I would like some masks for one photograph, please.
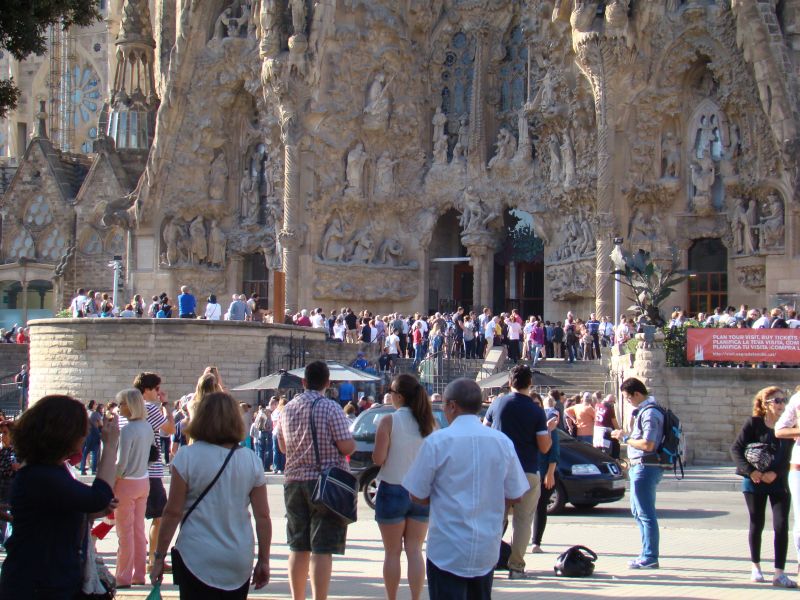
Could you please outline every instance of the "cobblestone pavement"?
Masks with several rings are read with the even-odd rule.
[[[698,485],[687,485],[686,491],[672,491],[680,488],[667,476],[658,499],[661,528],[661,570],[633,572],[626,568],[627,561],[639,552],[638,530],[630,516],[627,499],[588,511],[571,510],[550,519],[544,538],[545,554],[527,556],[527,569],[535,573],[536,580],[510,582],[502,572],[496,573],[493,597],[499,599],[523,598],[552,599],[575,599],[595,597],[746,599],[775,598],[798,591],[774,589],[770,584],[752,584],[748,582],[747,514],[740,492],[697,489]],[[373,512],[361,501],[360,520],[349,528],[347,554],[334,559],[334,573],[330,597],[338,599],[384,598],[381,575],[383,552],[378,528],[373,519]],[[288,549],[285,544],[285,515],[280,477],[270,476],[268,489],[273,523],[272,579],[266,590],[250,593],[252,598],[289,598],[287,574]],[[590,579],[571,580],[554,577],[552,567],[557,554],[573,544],[584,544],[599,554],[595,576]],[[772,535],[769,529],[764,534],[762,566],[767,577],[771,575]],[[116,540],[112,533],[98,548],[108,563],[113,564]],[[150,588],[134,588],[118,595],[121,599],[146,597]],[[163,598],[177,598],[177,591],[172,585],[164,585]],[[795,573],[795,552],[790,548],[788,570]],[[399,599],[411,597],[402,584]],[[726,484],[718,486],[731,490],[730,479]]]

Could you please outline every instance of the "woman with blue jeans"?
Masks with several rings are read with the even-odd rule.
[[[400,580],[400,558],[404,548],[408,562],[408,578],[412,600],[418,600],[422,594],[425,578],[425,564],[422,554],[422,547],[426,536],[429,513],[429,507],[412,502],[408,491],[400,485],[417,455],[424,438],[434,431],[436,426],[427,392],[417,378],[409,374],[400,374],[392,382],[389,389],[396,412],[379,421],[372,460],[381,467],[378,477],[379,485],[376,500],[376,520],[379,525],[385,550],[383,572],[387,599],[392,600],[396,598]]]
[[[281,452],[278,441],[278,430],[280,422],[280,416],[286,402],[285,397],[282,396],[279,401],[278,404],[272,412],[271,416],[272,424],[272,456],[273,460],[272,464],[274,473],[282,473],[285,467],[285,456],[283,452]]]

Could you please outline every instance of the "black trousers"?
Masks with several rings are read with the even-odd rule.
[[[749,536],[749,542],[751,558],[751,562],[760,563],[761,539],[765,521],[766,502],[769,498],[772,509],[774,536],[774,568],[784,570],[787,556],[789,527],[788,525],[791,502],[791,495],[784,491],[769,493],[743,493],[750,517]]]
[[[555,488],[547,489],[542,485],[539,499],[534,517],[532,543],[536,545],[541,545],[543,536],[547,522],[547,506]]]
[[[427,559],[426,566],[429,596],[430,600],[491,600],[491,593],[493,577],[493,570],[482,576],[470,578],[462,577],[438,568],[435,564]]]
[[[178,586],[180,600],[247,600],[250,582],[249,577],[242,587],[235,590],[223,590],[209,586],[197,578],[186,566],[177,550],[173,547],[171,554],[173,565],[173,581]]]

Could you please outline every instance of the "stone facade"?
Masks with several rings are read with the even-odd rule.
[[[135,30],[146,51],[152,33],[156,90],[161,100],[146,168],[117,189],[120,177],[86,180],[84,198],[117,198],[87,202],[75,230],[74,283],[94,276],[81,261],[81,243],[97,248],[96,237],[113,222],[126,229],[126,292],[149,295],[190,283],[199,294],[249,291],[254,263],[268,272],[263,283],[270,291],[285,289],[285,297],[269,299],[276,309],[348,304],[377,311],[437,309],[447,300],[504,308],[525,295],[539,296],[534,310],[552,318],[568,309],[611,315],[613,296],[611,253],[614,237],[699,272],[699,278],[681,286],[667,303],[707,310],[723,300],[760,306],[794,296],[800,287],[797,187],[797,88],[799,0],[776,3],[753,0],[446,0],[397,2],[388,0],[243,0],[200,2],[157,1],[150,17],[143,0],[126,0],[121,13],[123,39]],[[521,259],[510,246],[510,212],[530,219],[525,239],[536,249]]]
[[[31,325],[30,362],[31,378],[29,395],[32,403],[46,394],[65,393],[83,400],[111,401],[119,390],[129,387],[138,372],[153,371],[162,375],[165,389],[172,400],[193,391],[199,377],[207,365],[217,365],[227,389],[257,379],[259,364],[265,359],[268,346],[277,354],[285,353],[291,336],[297,341],[306,338],[310,346],[315,341],[324,342],[324,331],[278,325],[268,326],[242,322],[213,322],[197,320],[103,319],[50,319],[33,321]],[[252,402],[256,394],[236,392],[237,399]]]

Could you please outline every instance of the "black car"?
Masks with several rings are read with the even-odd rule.
[[[578,440],[559,430],[560,456],[556,471],[556,487],[548,506],[548,514],[560,513],[568,502],[579,508],[591,508],[601,503],[614,502],[624,497],[626,480],[620,463],[586,443]],[[350,458],[350,468],[359,481],[359,486],[368,505],[373,508],[377,487],[376,477],[380,468],[371,461],[378,421],[395,410],[391,405],[377,405],[359,415],[351,426],[357,449]],[[447,423],[441,403],[434,403],[433,413],[440,427],[446,427]]]

